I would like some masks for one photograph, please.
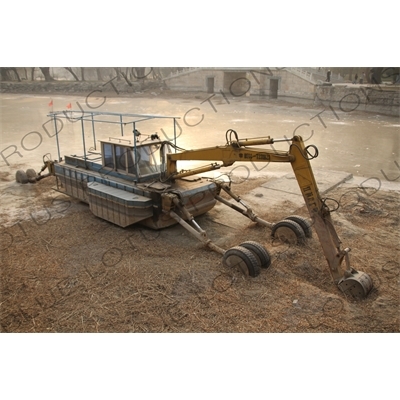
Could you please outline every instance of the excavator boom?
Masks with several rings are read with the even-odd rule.
[[[293,162],[293,157],[289,152],[270,149],[261,149],[244,147],[250,145],[264,145],[274,143],[273,139],[268,137],[257,139],[247,139],[228,144],[221,146],[192,150],[188,150],[167,155],[167,176],[176,179],[186,176],[197,174],[201,172],[205,172],[223,167],[226,167],[238,162]],[[201,167],[202,171],[197,170],[190,171],[178,172],[177,165],[177,161],[186,161],[198,160],[207,161],[221,161],[223,164],[212,164],[209,166]]]
[[[329,209],[320,195],[311,165],[310,160],[318,156],[318,149],[312,145],[306,147],[301,136],[294,136],[291,140],[285,139],[273,139],[269,137],[239,140],[236,133],[230,130],[235,136],[236,140],[227,141],[227,145],[193,150],[187,150],[167,155],[167,165],[166,174],[168,178],[176,179],[229,166],[237,162],[287,162],[291,164],[294,173],[325,256],[333,279],[342,291],[358,298],[365,298],[372,288],[372,279],[365,273],[357,271],[350,266],[349,255],[350,248],[342,249],[340,240],[335,230]],[[196,169],[178,171],[177,161],[208,161],[221,162],[221,164],[213,163]],[[280,151],[273,149],[263,149],[248,147],[249,146],[273,144],[278,141],[285,141],[290,143],[289,151]],[[233,208],[257,222],[262,221],[250,210],[241,212],[237,206],[228,204]],[[241,199],[234,195],[223,183],[222,188],[237,201],[242,203]],[[217,195],[217,199],[227,204],[227,202]],[[266,227],[272,224],[265,223]]]

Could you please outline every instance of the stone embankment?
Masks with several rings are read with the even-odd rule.
[[[106,82],[100,81],[56,81],[48,82],[44,81],[16,82],[0,82],[0,93],[26,93],[31,94],[54,93],[59,93],[64,95],[69,94],[88,94],[94,91],[101,93],[130,94],[145,90],[159,88],[163,85],[156,81],[142,82],[129,82],[129,84],[125,81],[111,80]]]
[[[306,93],[301,92],[297,93],[283,91],[279,93],[279,99],[299,103],[306,102],[317,106],[332,107],[345,112],[350,112],[354,110],[399,117],[400,108],[400,85],[377,85],[327,84],[323,83],[314,85],[314,93],[310,92]],[[145,81],[127,82],[123,80],[112,79],[106,82],[100,81],[56,81],[48,82],[42,81],[8,82],[0,82],[0,93],[24,93],[29,94],[58,93],[63,95],[74,94],[83,94],[88,95],[96,93],[103,93],[128,96],[151,90],[168,90],[167,86],[162,82],[149,80]],[[265,98],[268,102],[268,96],[257,96],[252,93],[251,97]],[[175,92],[175,97],[179,92],[183,95],[187,92],[183,90]]]
[[[399,116],[400,108],[400,85],[365,85],[339,84],[327,85],[322,84],[315,87],[315,98],[314,103],[317,105],[330,106],[334,108],[338,108],[344,112],[350,112],[354,110],[395,116]]]

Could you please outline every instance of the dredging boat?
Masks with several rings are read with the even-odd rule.
[[[177,223],[175,219],[162,212],[162,193],[178,193],[183,204],[194,217],[203,214],[213,208],[216,202],[215,195],[218,187],[214,183],[204,179],[197,175],[171,181],[166,175],[167,154],[180,150],[176,144],[177,121],[178,117],[86,111],[56,111],[48,115],[53,121],[57,146],[58,160],[44,160],[44,167],[49,167],[49,174],[37,176],[36,180],[49,175],[56,175],[56,190],[87,203],[94,215],[122,227],[138,223],[153,229],[161,229]],[[59,138],[63,125],[62,120],[81,123],[82,145],[82,154],[61,156]],[[151,120],[160,120],[172,122],[173,140],[162,140],[157,133],[143,134],[139,131],[138,124]],[[96,129],[99,124],[119,125],[120,136],[96,141]],[[19,171],[19,181],[34,180],[36,176],[28,171],[25,179],[23,171]],[[93,138],[93,146],[87,150],[87,138],[88,124]],[[129,130],[131,135],[125,134]]]
[[[140,224],[153,229],[162,229],[178,223],[209,248],[223,254],[223,263],[231,267],[238,267],[246,274],[254,277],[271,264],[271,258],[265,247],[258,242],[248,241],[226,250],[214,244],[194,219],[213,208],[218,200],[252,221],[270,228],[272,237],[295,244],[301,243],[312,236],[312,227],[316,231],[333,279],[342,291],[358,298],[365,298],[372,288],[372,280],[366,273],[356,270],[350,265],[349,248],[342,249],[326,202],[321,198],[311,166],[310,160],[318,156],[318,149],[313,145],[305,146],[302,137],[275,139],[268,136],[253,138],[240,139],[236,131],[229,129],[225,132],[226,144],[218,146],[191,150],[186,150],[177,146],[177,117],[89,111],[53,111],[49,115],[53,123],[57,146],[58,160],[44,157],[44,165],[38,175],[33,169],[16,171],[16,180],[21,183],[36,182],[48,176],[56,176],[56,190],[88,204],[92,213],[96,216],[124,228],[134,224]],[[240,197],[233,193],[230,183],[221,179],[207,178],[200,174],[232,165],[236,162],[290,163],[311,218],[312,223],[303,217],[292,215],[276,223],[263,220]],[[81,122],[82,154],[61,156],[59,141],[64,119],[71,123]],[[139,124],[156,120],[171,121],[173,136],[164,140],[155,132],[145,134],[139,130]],[[196,168],[178,170],[178,161],[209,161],[212,163]],[[100,140],[96,139],[96,130],[99,124],[117,126],[119,135],[105,135],[113,130],[104,129]],[[290,145],[287,151],[252,146],[272,145],[277,142],[284,142]],[[87,150],[88,134],[89,124],[94,145]],[[237,203],[234,203],[221,196],[222,191]]]

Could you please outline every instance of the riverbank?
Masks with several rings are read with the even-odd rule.
[[[268,103],[281,103],[294,104],[309,107],[333,108],[346,113],[356,111],[398,117],[400,116],[400,85],[388,85],[348,84],[319,84],[314,86],[314,95],[298,93],[279,95],[279,99],[271,99],[266,95],[232,96],[236,99],[242,99],[250,101],[260,101]],[[0,82],[0,93],[66,95],[80,95],[93,96],[106,95],[110,97],[122,96],[127,97],[137,97],[150,95],[168,98],[189,98],[193,99],[202,97],[207,98],[221,95],[217,93],[209,93],[190,90],[186,91],[169,89],[164,82],[151,80],[145,81],[128,81],[121,79],[112,79],[107,82],[99,81],[47,81]]]

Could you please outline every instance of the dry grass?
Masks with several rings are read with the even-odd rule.
[[[359,195],[357,204],[343,201],[341,209],[333,215],[337,230],[345,245],[353,249],[351,253],[354,267],[370,274],[374,281],[374,289],[366,300],[360,301],[345,298],[332,281],[316,235],[303,246],[290,247],[273,243],[268,230],[245,220],[243,229],[236,230],[214,222],[207,214],[197,220],[212,238],[234,246],[245,240],[256,240],[268,248],[272,257],[272,266],[255,278],[249,278],[222,265],[220,255],[205,248],[179,226],[156,232],[137,226],[123,229],[94,217],[87,206],[74,202],[62,218],[52,218],[41,223],[26,221],[3,232],[1,288],[1,330],[5,332],[399,332],[399,326],[399,231],[399,199],[396,193],[380,192],[370,196],[355,189]],[[259,185],[259,180],[250,180],[236,187],[243,193]],[[267,220],[276,221],[286,215],[282,209],[282,215],[259,213]],[[338,199],[345,193],[344,189],[336,189],[329,196]],[[48,190],[48,183],[41,181],[43,191]],[[303,207],[297,214],[307,215]]]

